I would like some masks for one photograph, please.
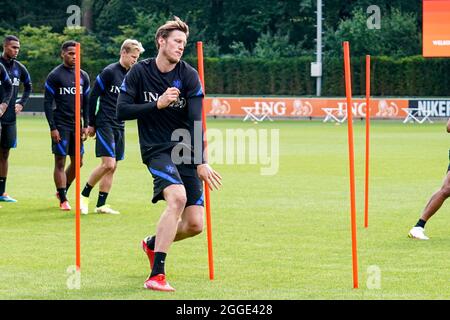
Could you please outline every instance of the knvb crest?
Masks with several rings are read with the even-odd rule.
[[[182,84],[181,80],[177,80],[179,79],[175,80],[174,80],[172,84],[172,86],[180,90],[182,89]]]

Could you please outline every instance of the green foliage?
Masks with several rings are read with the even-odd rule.
[[[82,9],[84,23],[89,16],[93,26],[92,33],[106,50],[107,58],[117,57],[117,47],[126,37],[134,37],[143,43],[149,56],[154,55],[153,36],[159,23],[164,21],[173,15],[177,15],[189,24],[191,31],[190,41],[185,51],[187,55],[195,55],[195,42],[200,40],[204,42],[205,51],[214,56],[230,55],[246,56],[244,47],[251,51],[256,48],[258,42],[266,41],[273,43],[272,39],[266,39],[267,35],[280,35],[287,38],[287,45],[291,48],[295,48],[295,54],[281,53],[290,51],[274,49],[272,53],[261,46],[257,48],[258,56],[298,56],[298,52],[311,53],[315,50],[316,0],[261,0],[257,2],[248,2],[237,0],[180,0],[176,1],[132,0],[80,0],[76,1],[56,0],[43,1],[17,0],[0,7],[0,27],[17,32],[23,25],[30,25],[34,27],[50,26],[54,32],[62,34],[68,17],[67,9],[69,5],[79,5]],[[340,53],[340,41],[351,31],[351,38],[361,40],[361,47],[373,55],[394,55],[401,56],[418,54],[420,49],[421,11],[420,1],[398,0],[377,0],[376,4],[381,10],[383,29],[379,32],[373,29],[369,35],[365,26],[367,7],[375,3],[370,0],[356,0],[352,1],[324,1],[324,25],[328,32],[326,43],[327,49],[336,55]],[[350,29],[350,22],[357,22],[359,30]],[[235,49],[237,43],[244,45]]]
[[[24,25],[38,26],[43,25],[49,26],[58,32],[62,32],[70,15],[67,12],[67,8],[71,5],[81,6],[81,0],[48,0],[44,1],[26,0],[15,0],[13,1],[2,1],[0,5],[0,27],[1,27],[18,31]]]
[[[264,33],[259,37],[254,50],[254,56],[262,58],[274,59],[282,57],[287,57],[291,56],[295,54],[295,46],[289,43],[289,35],[283,35],[280,33],[273,35],[269,32],[266,33]]]
[[[95,36],[88,34],[84,28],[71,29],[66,27],[61,34],[52,31],[50,26],[31,27],[29,24],[21,28],[17,34],[21,42],[21,50],[19,54],[19,60],[25,64],[31,74],[34,88],[34,92],[43,92],[44,84],[46,78],[49,72],[55,67],[61,63],[60,50],[62,43],[68,40],[74,40],[81,43],[82,55],[82,67],[91,74],[91,78],[96,76],[101,69],[111,62],[102,58],[104,51],[101,45]],[[9,33],[10,30],[2,30]]]
[[[243,42],[238,42],[234,41],[230,46],[231,51],[232,49],[230,56],[237,57],[235,58],[249,57],[251,56],[251,52],[245,46]]]
[[[411,55],[418,55],[421,51],[421,35],[417,26],[417,15],[412,13],[403,13],[396,9],[394,9],[388,14],[381,16],[381,29],[369,29],[367,26],[367,20],[369,16],[366,12],[359,8],[354,11],[351,18],[341,21],[336,31],[332,29],[328,29],[325,37],[326,49],[326,53],[331,56],[342,56],[342,41],[349,41],[351,45],[351,54],[357,56],[361,56],[366,54],[375,55],[406,56]]]
[[[120,34],[111,38],[112,42],[107,49],[108,53],[117,56],[121,45],[125,39],[130,38],[136,39],[141,42],[146,51],[145,56],[156,56],[155,35],[157,28],[169,19],[168,17],[162,14],[150,13],[152,14],[145,14],[141,12],[135,12],[136,18],[134,23],[130,25],[123,25],[119,26]]]
[[[133,38],[142,42],[146,51],[142,57],[151,57],[156,55],[154,36],[156,29],[173,15],[178,15],[189,24],[191,33],[185,52],[185,59],[195,62],[196,53],[195,46],[196,41],[203,40],[204,47],[206,79],[208,92],[218,94],[266,94],[313,95],[315,91],[315,79],[310,77],[310,66],[315,48],[315,0],[260,1],[254,4],[235,0],[204,0],[190,1],[180,0],[176,4],[168,1],[136,0],[125,1],[88,0],[76,2],[85,6],[92,5],[94,32],[90,33],[84,29],[52,28],[53,24],[23,24],[23,18],[18,25],[7,16],[8,24],[0,22],[0,34],[15,33],[21,38],[22,48],[19,57],[27,66],[31,72],[36,92],[42,92],[45,78],[50,70],[60,63],[59,48],[63,41],[73,39],[82,42],[82,66],[93,78],[104,66],[117,60],[120,46],[125,39]],[[360,58],[367,54],[372,54],[374,79],[373,92],[378,95],[448,95],[449,80],[445,75],[450,66],[449,59],[424,59],[418,56],[421,47],[420,18],[417,13],[417,4],[404,0],[376,1],[381,10],[381,29],[368,30],[366,8],[373,3],[369,0],[357,0],[349,2],[325,2],[324,12],[326,29],[323,86],[322,94],[332,96],[344,94],[342,67],[342,41],[347,40],[351,42],[353,78],[353,91],[356,95],[364,93],[364,59]],[[25,4],[30,1],[18,0],[10,5],[26,16],[40,17],[40,11],[29,12]],[[64,20],[69,16],[65,13],[67,1],[60,1],[53,9],[55,16]],[[51,10],[35,3],[34,7],[48,15]]]

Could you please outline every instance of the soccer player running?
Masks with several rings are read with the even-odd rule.
[[[22,111],[28,100],[32,90],[31,77],[25,66],[16,60],[20,50],[20,40],[15,36],[9,35],[4,38],[3,45],[3,52],[0,58],[0,62],[6,69],[13,86],[12,95],[5,113],[0,119],[1,125],[0,154],[0,201],[7,202],[17,202],[17,200],[9,196],[6,192],[6,183],[8,172],[10,148],[17,148],[17,136],[16,115]],[[23,94],[18,102],[17,99],[21,82],[23,85]]]
[[[52,70],[47,77],[45,84],[45,90],[44,107],[47,120],[50,128],[50,132],[52,143],[52,151],[55,160],[54,173],[54,180],[57,191],[57,196],[60,202],[60,209],[68,212],[71,208],[66,196],[68,189],[75,177],[75,81],[76,41],[65,41],[61,48],[61,55],[63,63]],[[88,96],[90,89],[90,82],[88,74],[81,69],[81,100],[83,121],[82,140],[84,141],[86,137],[88,118]],[[66,157],[70,156],[71,163],[65,171]],[[83,153],[83,147],[81,144],[81,161]],[[53,108],[53,102],[55,102],[55,108]]]
[[[198,74],[193,67],[181,60],[189,33],[188,26],[176,16],[173,21],[168,21],[157,30],[155,40],[158,51],[157,58],[143,60],[135,65],[126,76],[122,85],[118,100],[118,117],[122,120],[137,119],[140,145],[142,159],[153,177],[154,191],[152,203],[163,200],[167,203],[158,223],[155,235],[146,237],[142,242],[142,246],[149,259],[151,272],[143,286],[148,289],[162,291],[175,291],[166,280],[165,271],[165,259],[172,242],[182,240],[200,234],[203,229],[203,192],[202,181],[206,182],[211,190],[221,185],[221,176],[206,163],[203,156],[202,119],[202,107],[203,93]],[[185,139],[172,139],[172,136],[187,134],[191,140]]]
[[[410,238],[422,240],[430,240],[425,234],[425,225],[430,218],[438,211],[446,199],[450,197],[450,163],[447,170],[447,174],[444,180],[443,184],[439,190],[434,193],[428,202],[424,209],[420,218],[417,223],[410,231],[408,235]],[[450,133],[450,118],[447,123],[447,132]],[[449,161],[450,159],[450,149],[449,151]]]
[[[108,65],[97,77],[90,94],[89,101],[89,125],[87,129],[87,134],[92,137],[96,135],[96,156],[101,158],[101,164],[93,170],[82,192],[80,207],[82,214],[88,214],[89,210],[89,199],[90,193],[94,186],[100,181],[98,200],[94,212],[98,213],[113,214],[119,214],[120,212],[113,209],[105,202],[112,186],[113,176],[117,167],[117,162],[124,159],[124,122],[117,119],[116,105],[120,87],[127,72],[137,61],[140,55],[144,50],[140,42],[128,38],[121,46],[119,62]],[[99,98],[98,111],[96,112],[98,100]]]

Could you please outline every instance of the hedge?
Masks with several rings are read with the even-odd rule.
[[[205,58],[205,66],[206,92],[210,94],[251,95],[291,95],[295,96],[310,95],[315,95],[316,80],[310,76],[310,63],[314,60],[310,57],[299,57],[297,58],[286,58],[275,60],[268,60],[252,58]],[[448,96],[450,89],[450,59],[426,59],[420,56],[403,58],[379,57],[372,57],[372,95],[379,96]],[[343,61],[338,58],[325,58],[324,65],[322,96],[344,96]],[[47,61],[22,61],[30,71],[33,80],[35,93],[42,93],[46,76],[60,61],[49,60]],[[352,69],[353,95],[365,95],[365,57],[352,58]],[[92,80],[108,64],[115,61],[105,60],[85,60],[82,66],[90,75]],[[196,58],[186,58],[187,62],[196,67],[197,63]]]

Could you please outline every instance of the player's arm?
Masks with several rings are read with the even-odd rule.
[[[105,69],[97,76],[95,80],[89,96],[89,116],[88,127],[94,128],[95,124],[96,114],[98,102],[99,97],[103,96],[111,81],[111,74],[108,70],[110,69]]]
[[[50,74],[45,83],[44,104],[44,109],[47,121],[51,132],[51,136],[52,140],[58,143],[60,141],[60,137],[54,119],[53,106],[53,102],[55,97],[56,91],[56,87],[55,82]]]
[[[202,103],[203,97],[192,97],[187,100],[188,110],[189,129],[191,137],[191,144],[194,149],[194,162],[197,166],[197,173],[200,179],[206,182],[209,188],[213,191],[213,188],[218,189],[222,184],[221,182],[222,178],[219,173],[212,168],[207,162],[205,158],[204,137],[202,118]]]
[[[119,94],[117,105],[117,116],[119,120],[133,120],[150,115],[157,109],[157,102],[151,102],[142,104],[138,104],[134,103],[134,97],[128,94],[121,91]]]
[[[87,128],[89,120],[89,108],[90,92],[91,90],[90,85],[90,81],[89,77],[87,73],[83,73],[84,78],[83,91],[83,103],[82,107],[83,121],[83,128]]]
[[[447,123],[447,132],[450,133],[450,117]]]
[[[157,102],[155,101],[150,102],[141,104],[136,104],[136,99],[139,86],[139,76],[137,66],[135,66],[129,71],[125,77],[121,86],[117,103],[117,114],[118,120],[133,120],[150,115],[157,110]]]
[[[0,63],[0,68],[1,82],[3,90],[3,97],[1,102],[0,100],[0,115],[1,117],[6,110],[9,104],[10,100],[12,96],[13,88],[12,83],[5,68]]]
[[[214,170],[207,162],[205,158],[206,157],[204,145],[204,136],[202,118],[202,108],[204,95],[197,73],[192,75],[192,81],[189,81],[192,90],[188,90],[187,96],[188,96],[187,102],[188,112],[189,129],[191,137],[191,144],[194,149],[194,163],[197,164],[197,173],[200,179],[207,183],[208,187],[213,191],[213,188],[218,189],[222,184],[221,182],[222,178],[219,173]],[[196,130],[200,130],[201,134],[197,133]],[[201,154],[197,153],[201,150]]]
[[[32,84],[30,75],[28,71],[25,66],[21,65],[21,82],[23,83],[24,91],[19,102],[16,103],[15,108],[16,113],[17,113],[21,112],[23,108],[26,104],[32,92]]]

